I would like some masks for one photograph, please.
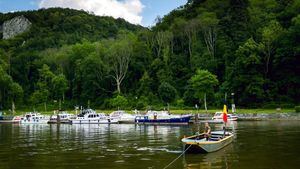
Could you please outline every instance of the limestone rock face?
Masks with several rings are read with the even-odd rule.
[[[2,26],[3,35],[3,39],[9,39],[15,37],[17,35],[22,33],[26,31],[30,28],[31,24],[31,23],[27,18],[22,15],[23,16],[18,16],[9,20],[4,22]]]

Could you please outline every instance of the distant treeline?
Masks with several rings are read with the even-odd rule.
[[[293,106],[299,103],[300,89],[300,0],[189,0],[187,4],[179,8],[162,18],[157,18],[157,25],[149,29],[127,23],[122,19],[114,19],[110,17],[100,17],[81,11],[56,8],[4,14],[0,14],[0,23],[19,15],[24,15],[33,23],[31,30],[10,40],[0,40],[0,105],[4,108],[9,108],[13,101],[17,107],[41,107],[47,105],[57,105],[60,99],[64,108],[72,108],[76,105],[92,106],[96,108],[135,108],[142,109],[150,107],[177,106],[178,108],[191,107],[195,105],[204,106],[204,100],[211,107],[219,106],[223,103],[226,92],[229,103],[233,99],[231,94],[234,93],[234,100],[237,105],[244,107],[266,107]]]

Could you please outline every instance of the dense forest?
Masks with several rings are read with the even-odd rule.
[[[60,101],[63,108],[72,108],[76,105],[90,106],[103,109],[122,108],[161,108],[167,105],[179,108],[185,108],[192,107],[197,104],[203,107],[205,99],[209,107],[216,107],[221,105],[227,92],[228,100],[234,99],[238,107],[289,107],[299,104],[300,89],[300,0],[189,0],[187,4],[174,10],[162,18],[157,17],[155,27],[147,28],[130,24],[122,19],[114,19],[110,17],[101,17],[82,11],[56,8],[3,14],[0,13],[0,24],[16,16],[23,15],[33,23],[29,31],[9,40],[0,40],[0,109],[8,109],[14,101],[17,108],[42,108],[46,105],[56,107]]]

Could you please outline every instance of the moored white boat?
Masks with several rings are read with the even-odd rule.
[[[223,121],[223,113],[221,112],[216,112],[213,117],[212,120],[217,121]],[[238,120],[238,116],[231,114],[227,114],[227,120],[230,121],[237,121]]]
[[[115,111],[110,114],[110,118],[113,119],[117,119],[119,123],[135,123],[135,120],[136,116],[125,112],[126,111],[120,110],[116,111]]]
[[[21,118],[20,123],[23,124],[47,124],[47,122],[48,122],[50,118],[49,116],[41,115],[40,113],[30,112],[28,113],[27,113],[22,117]]]
[[[105,124],[118,123],[118,121],[117,119],[113,119],[108,116],[107,116],[103,113],[96,113],[94,110],[90,109],[85,109],[87,110],[82,110],[80,114],[74,119],[70,119],[70,122],[73,124]]]
[[[19,116],[2,116],[1,114],[0,119],[0,123],[20,123],[21,119],[21,117]]]
[[[72,119],[74,119],[77,117],[73,114],[70,114],[66,112],[60,112],[60,113],[52,115],[50,118],[51,119],[47,122],[50,123],[70,123],[71,118]]]

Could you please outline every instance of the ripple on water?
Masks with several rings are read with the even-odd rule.
[[[106,151],[111,152],[115,152],[117,150],[115,149],[106,149]]]
[[[176,154],[182,153],[182,151],[180,150],[174,150],[173,148],[173,150],[166,148],[162,147],[154,148],[146,147],[142,147],[137,149],[139,151],[145,151],[154,152],[158,152],[160,151],[169,153]]]
[[[126,161],[124,160],[118,160],[113,162],[117,163],[124,163]]]

